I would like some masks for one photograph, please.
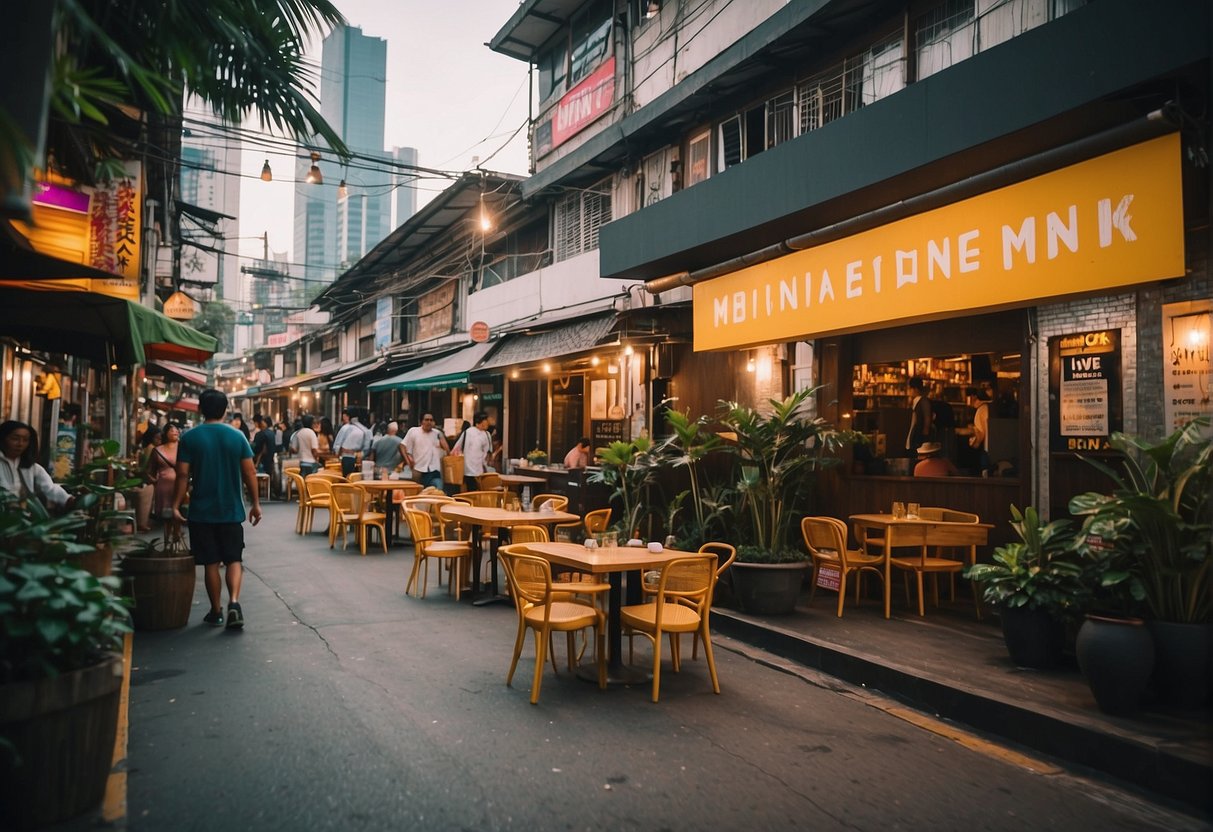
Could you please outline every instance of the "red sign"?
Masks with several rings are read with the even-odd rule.
[[[601,66],[561,98],[555,109],[551,123],[552,129],[551,148],[557,147],[607,112],[613,103],[615,87],[615,59],[613,55]]]
[[[487,341],[490,335],[490,330],[488,324],[482,321],[478,321],[471,324],[469,331],[471,341],[479,343]]]
[[[838,568],[826,565],[822,565],[818,567],[815,585],[824,589],[839,590],[841,582],[840,579],[840,572]]]

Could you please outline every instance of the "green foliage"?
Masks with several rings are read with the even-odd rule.
[[[612,503],[618,501],[622,508],[619,518],[611,527],[626,538],[639,528],[647,512],[645,507],[647,492],[662,462],[650,439],[642,436],[630,441],[617,441],[596,450],[601,466],[600,470],[589,476],[589,481],[605,484],[613,489],[610,499]]]
[[[738,457],[738,472],[735,489],[740,498],[738,531],[741,543],[753,546],[744,558],[739,547],[738,560],[753,560],[756,552],[766,552],[767,562],[781,562],[775,559],[806,560],[808,555],[792,546],[790,532],[795,518],[804,513],[816,473],[822,469],[840,463],[837,452],[849,444],[863,440],[862,434],[837,428],[822,418],[808,416],[810,401],[820,388],[808,388],[793,394],[782,400],[769,400],[769,413],[733,402],[722,402],[719,420],[733,435],[727,449]],[[795,551],[795,557],[784,555],[788,551]]]
[[[1155,444],[1120,433],[1113,434],[1111,445],[1123,454],[1121,470],[1087,457],[1086,461],[1109,476],[1116,487],[1111,494],[1091,492],[1073,497],[1068,508],[1072,514],[1085,517],[1078,547],[1097,566],[1102,587],[1126,589],[1134,598],[1143,598],[1153,616],[1162,622],[1207,623],[1213,610],[1210,564],[1213,560],[1213,478],[1210,465],[1213,443],[1205,435],[1210,421],[1204,417],[1194,420]]]
[[[1069,520],[1060,519],[1043,526],[1036,508],[1028,507],[1022,514],[1017,506],[1011,505],[1012,525],[1021,541],[998,547],[993,554],[994,563],[977,564],[966,568],[965,576],[978,582],[982,587],[984,601],[993,605],[1005,608],[1043,609],[1058,618],[1079,612],[1087,590],[1082,579],[1084,570],[1073,548],[1074,537]]]
[[[219,301],[203,302],[199,315],[189,322],[193,328],[210,335],[218,340],[222,350],[229,350],[233,344],[233,330],[236,320],[236,313],[231,307]]]
[[[136,472],[138,463],[118,456],[120,445],[116,440],[108,439],[90,444],[93,457],[63,482],[64,488],[76,495],[74,511],[82,515],[85,520],[78,533],[78,541],[91,547],[109,542],[115,535],[112,522],[122,514],[113,508],[117,493],[143,485],[144,478]]]
[[[711,420],[705,416],[692,420],[689,414],[669,409],[665,418],[672,432],[654,451],[664,463],[687,471],[690,487],[676,495],[667,508],[667,528],[676,538],[680,548],[697,549],[701,544],[722,536],[730,507],[723,485],[709,482],[703,469],[702,461],[710,455],[721,450],[725,444],[718,434],[711,429]],[[679,526],[675,522],[684,503],[689,500],[691,516]]]
[[[37,499],[29,499],[23,505],[18,497],[5,490],[0,490],[0,567],[28,561],[51,562],[59,561],[93,551],[93,546],[76,542],[85,524],[85,517],[77,511],[61,517],[52,517]]]

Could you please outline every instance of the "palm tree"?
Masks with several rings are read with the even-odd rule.
[[[142,113],[167,118],[171,132],[186,92],[201,100],[223,121],[234,125],[255,114],[261,127],[288,133],[305,142],[324,143],[341,157],[349,156],[345,145],[315,107],[315,74],[304,62],[304,48],[308,35],[345,22],[331,0],[58,0],[52,19],[53,48],[47,157],[72,178],[89,183],[102,175],[105,161],[140,154],[172,159],[172,144],[160,142],[153,125],[143,124]],[[20,165],[31,160],[34,150],[28,142],[23,148],[6,111],[0,105],[0,166]],[[12,168],[0,171],[2,182],[13,182]],[[52,0],[26,0],[22,5],[36,6]]]

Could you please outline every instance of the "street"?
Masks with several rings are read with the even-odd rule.
[[[1203,829],[1197,821],[1044,762],[1029,764],[979,739],[970,748],[892,714],[893,702],[810,672],[785,672],[737,641],[715,640],[722,695],[712,695],[705,664],[685,656],[682,674],[663,672],[660,704],[651,703],[649,686],[600,690],[563,670],[563,639],[557,639],[558,677],[548,667],[538,706],[528,704],[533,652],[529,639],[511,689],[504,684],[517,620],[512,606],[456,604],[432,579],[426,600],[403,596],[412,553],[398,544],[389,554],[331,550],[320,531],[303,538],[293,534],[294,504],[270,503],[258,528],[246,527],[245,631],[232,632],[200,623],[207,606],[199,575],[194,611],[186,629],[135,635],[131,694],[127,827],[134,830],[663,829]],[[638,662],[652,655],[637,639]]]

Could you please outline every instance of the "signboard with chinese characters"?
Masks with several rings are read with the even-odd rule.
[[[176,320],[190,320],[195,317],[196,309],[193,300],[183,292],[177,291],[165,301],[163,310],[165,315]]]
[[[1050,371],[1050,448],[1056,452],[1109,450],[1111,433],[1123,430],[1123,410],[1121,390],[1121,366],[1120,333],[1119,329],[1093,331],[1053,337],[1049,341]]]
[[[1213,417],[1213,402],[1210,397],[1213,384],[1213,358],[1211,354],[1211,318],[1213,314],[1213,302],[1205,301],[1165,304],[1162,309],[1163,385],[1165,428],[1168,433],[1200,416]]]
[[[454,320],[455,284],[453,280],[420,297],[417,301],[417,311],[416,332],[413,340],[423,341],[451,333]]]
[[[376,353],[387,349],[391,342],[393,317],[393,300],[391,296],[378,298],[376,302],[376,311],[373,346]]]

